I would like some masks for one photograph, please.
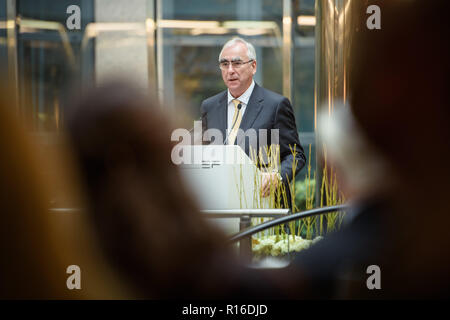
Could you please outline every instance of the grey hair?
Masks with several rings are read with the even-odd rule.
[[[256,52],[254,46],[250,43],[239,37],[235,37],[230,40],[226,42],[221,51],[219,55],[219,61],[221,57],[223,52],[225,49],[234,45],[237,43],[241,43],[245,45],[247,48],[247,54],[249,59],[256,61]]]

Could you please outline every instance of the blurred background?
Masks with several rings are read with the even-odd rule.
[[[194,120],[199,118],[201,101],[225,89],[218,66],[218,56],[222,46],[230,37],[238,35],[253,43],[257,51],[258,69],[255,79],[257,83],[289,98],[294,108],[301,142],[309,154],[308,144],[312,146],[311,163],[315,168],[315,115],[316,33],[316,11],[321,5],[313,0],[101,0],[0,0],[0,64],[9,83],[14,85],[17,90],[15,94],[16,108],[27,123],[27,129],[42,138],[43,143],[52,143],[56,134],[62,130],[66,101],[85,88],[100,84],[112,78],[120,76],[147,93],[155,89],[161,104],[167,108],[181,125],[190,128]],[[79,29],[70,30],[65,24],[73,12],[67,13],[67,8],[73,4],[80,8],[81,24]],[[304,178],[304,169],[297,178]]]

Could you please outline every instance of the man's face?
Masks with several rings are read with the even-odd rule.
[[[228,67],[224,69],[221,69],[224,82],[234,97],[238,97],[244,93],[248,88],[252,81],[253,76],[256,71],[256,61],[251,61],[253,62],[246,63],[237,68],[233,67],[231,62]],[[219,60],[226,60],[230,62],[239,60],[243,62],[247,62],[249,59],[247,54],[247,50],[246,46],[242,43],[239,42],[234,45],[223,50],[222,55]]]

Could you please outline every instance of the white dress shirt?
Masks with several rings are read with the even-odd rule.
[[[243,117],[249,100],[254,88],[255,84],[254,80],[252,80],[252,82],[248,89],[239,97],[235,98],[231,95],[230,91],[228,89],[228,100],[227,121],[227,135],[229,135],[233,123],[233,119],[235,111],[235,106],[233,102],[232,101],[237,98],[240,102],[242,106],[240,112],[242,113],[242,117]]]

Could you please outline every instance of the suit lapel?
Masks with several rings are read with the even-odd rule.
[[[244,132],[252,127],[252,126],[263,107],[263,103],[264,99],[263,93],[260,87],[255,83],[255,86],[251,95],[249,101],[242,119],[240,127]],[[236,142],[238,145],[244,137],[238,135],[238,138]]]

